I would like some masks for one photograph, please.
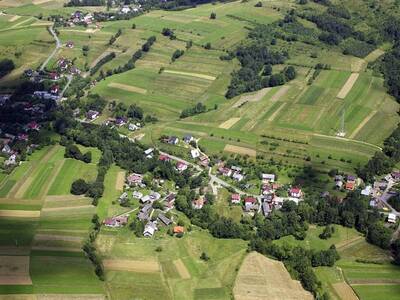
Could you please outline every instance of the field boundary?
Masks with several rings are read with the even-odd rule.
[[[211,80],[209,81],[213,81],[217,78],[216,77],[208,75],[197,73],[185,72],[181,71],[169,70],[164,70],[163,73],[167,73],[171,74],[182,75],[186,76],[195,77],[202,79]]]

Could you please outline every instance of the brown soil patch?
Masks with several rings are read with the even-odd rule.
[[[189,272],[181,259],[178,259],[173,262],[179,274],[182,279],[190,279],[191,277],[190,273]]]
[[[208,75],[196,73],[186,72],[170,70],[165,70],[162,72],[167,73],[181,75],[189,76],[194,77],[195,77],[212,81],[216,79],[216,77]]]
[[[283,86],[271,97],[270,101],[273,102],[277,101],[287,93],[290,88],[290,86],[289,85],[285,85]]]
[[[337,95],[337,98],[344,99],[350,91],[357,80],[359,76],[359,73],[352,73],[349,77],[344,85]]]
[[[228,129],[230,128],[240,120],[242,118],[234,117],[236,118],[231,118],[224,122],[219,125],[219,128]]]
[[[240,107],[243,103],[248,102],[256,102],[261,100],[271,89],[272,88],[264,88],[250,95],[241,96],[239,100],[232,106],[235,108],[236,108]]]
[[[39,218],[40,216],[40,211],[34,211],[16,210],[0,210],[0,217],[12,217],[31,218]]]
[[[134,260],[114,259],[107,259],[102,261],[105,268],[109,270],[120,271],[126,271],[144,273],[151,273],[158,272],[160,271],[160,267],[158,262],[156,261],[138,261]]]
[[[0,285],[27,285],[32,284],[29,274],[29,268],[30,256],[0,256]]]
[[[20,18],[22,17],[20,16],[16,15],[12,17],[7,21],[12,22],[13,22],[19,19]]]
[[[115,189],[121,191],[123,190],[125,179],[125,172],[123,171],[119,171],[121,172],[118,172],[115,185]]]
[[[137,93],[142,94],[146,94],[148,90],[137,87],[134,86],[117,83],[111,83],[107,86],[110,87],[120,89],[125,91]]]
[[[313,296],[302,288],[300,282],[292,279],[282,263],[268,258],[256,252],[252,252],[246,256],[240,269],[236,279],[233,291],[235,300],[260,300],[264,299],[273,300],[282,300],[313,299]]]
[[[224,149],[224,151],[229,152],[236,153],[242,155],[248,155],[254,157],[256,156],[256,150],[244,147],[233,145],[227,144]]]
[[[340,299],[353,300],[357,300],[359,299],[351,287],[345,282],[339,282],[341,283],[336,283],[332,284],[332,286],[337,294],[338,294]]]
[[[83,209],[92,208],[95,206],[91,205],[81,205],[83,206],[78,206],[64,207],[60,207],[44,208],[43,207],[42,212],[50,212],[59,211],[70,210]]]

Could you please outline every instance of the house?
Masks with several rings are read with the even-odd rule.
[[[296,187],[292,187],[289,192],[290,196],[296,198],[301,198],[302,196],[302,190],[300,188]]]
[[[130,123],[128,127],[129,130],[132,131],[138,130],[140,128],[138,126],[132,123]]]
[[[357,180],[356,176],[351,175],[347,175],[347,182],[351,182],[355,184],[356,182],[356,178]]]
[[[91,24],[93,21],[93,15],[89,13],[85,15],[83,19],[86,24]]]
[[[149,203],[149,204],[144,205],[141,209],[138,215],[137,216],[140,221],[150,220],[150,215],[152,211],[152,204]]]
[[[36,122],[34,121],[29,122],[26,126],[26,129],[29,130],[34,130],[39,131],[40,127],[40,125]]]
[[[28,141],[29,136],[27,134],[23,133],[19,133],[17,137],[18,140],[21,141]]]
[[[143,194],[142,193],[138,191],[134,191],[132,194],[133,197],[137,199],[141,199],[143,196]]]
[[[60,79],[60,75],[56,72],[51,72],[49,75],[50,79],[54,81]]]
[[[388,216],[388,223],[396,223],[397,218],[396,214],[392,213],[389,213]]]
[[[205,166],[203,167],[208,167],[209,163],[210,162],[208,157],[206,156],[201,156],[200,159],[200,165]]]
[[[128,198],[128,194],[129,193],[125,192],[121,195],[120,196],[118,200],[120,203],[126,201]]]
[[[232,170],[226,167],[220,167],[218,170],[219,173],[224,176],[230,177],[232,174]]]
[[[266,183],[270,183],[269,182],[273,183],[275,180],[275,174],[262,174],[262,181]]]
[[[236,172],[241,172],[242,170],[242,168],[237,166],[232,166],[231,169],[232,170]]]
[[[155,201],[159,200],[161,197],[161,195],[157,192],[152,191],[149,195],[150,199],[150,201],[154,202]]]
[[[148,156],[152,155],[152,154],[154,150],[153,148],[149,148],[145,150],[144,153],[147,157]]]
[[[193,157],[194,159],[199,157],[200,155],[200,153],[198,149],[192,149],[191,152],[192,159]]]
[[[372,187],[373,186],[369,185],[367,186],[361,191],[361,195],[367,196],[371,196],[370,195],[372,191]]]
[[[188,167],[189,166],[185,163],[180,161],[178,163],[177,161],[176,168],[179,172],[181,172],[185,171]]]
[[[159,160],[161,161],[168,162],[172,159],[167,155],[162,154],[159,156]]]
[[[143,203],[150,202],[151,200],[150,195],[144,195],[144,196],[140,198],[140,201]]]
[[[9,145],[7,144],[6,143],[2,149],[2,152],[6,154],[10,154],[12,151]]]
[[[121,13],[126,14],[130,13],[131,9],[129,6],[125,5],[120,9],[120,11]]]
[[[143,176],[143,175],[135,173],[131,173],[127,178],[127,182],[129,186],[133,186],[140,185],[142,184]]]
[[[270,214],[271,210],[270,204],[266,202],[263,202],[262,205],[262,211],[265,217],[266,217]]]
[[[342,189],[343,183],[342,181],[336,181],[335,186],[340,189],[341,187]]]
[[[343,181],[343,179],[344,179],[342,175],[336,175],[334,180],[337,181]]]
[[[74,48],[74,42],[70,41],[69,40],[66,44],[66,47],[71,49]]]
[[[239,172],[235,172],[232,177],[234,179],[239,182],[243,180],[244,178],[244,176]]]
[[[94,110],[89,110],[86,114],[86,118],[89,120],[94,120],[99,117],[99,112]]]
[[[176,195],[172,193],[168,195],[165,199],[165,201],[170,203],[170,202],[174,203],[176,198]]]
[[[253,197],[246,197],[244,200],[245,206],[245,210],[248,211],[254,210],[258,208],[258,203],[257,199],[256,199]]]
[[[119,217],[115,217],[109,218],[104,220],[103,223],[106,227],[116,228],[121,227],[127,224],[128,222],[128,216],[117,216]]]
[[[154,222],[150,222],[150,221],[145,225],[143,233],[144,238],[145,237],[152,237],[157,229],[156,224]]]
[[[120,117],[116,118],[115,122],[116,126],[119,126],[120,127],[126,124],[128,120],[127,119],[126,117]]]
[[[355,182],[346,182],[345,185],[345,189],[351,191],[353,191],[355,188]]]
[[[240,195],[238,194],[232,194],[231,197],[231,203],[234,204],[240,204],[241,198],[240,200]]]
[[[172,224],[172,220],[168,218],[163,214],[159,214],[158,217],[158,218],[161,222],[167,226],[170,226],[168,225]]]
[[[14,165],[16,164],[16,160],[17,158],[16,154],[12,154],[5,162],[4,160],[4,164],[5,166]]]
[[[53,85],[50,90],[50,93],[56,95],[58,94],[60,89],[58,85]]]
[[[170,144],[174,145],[178,144],[179,140],[179,138],[175,136],[173,136],[169,138],[168,139],[167,143]]]
[[[398,182],[399,180],[400,182],[400,171],[393,171],[391,174],[392,177],[394,181]]]
[[[203,205],[204,207],[204,202],[205,202],[203,197],[201,197],[197,199],[192,202],[192,205],[193,209],[202,209]]]
[[[183,141],[188,144],[192,141],[194,140],[193,136],[189,134],[188,134],[183,137]]]
[[[182,226],[174,226],[173,231],[174,234],[183,234],[184,232],[184,227]]]

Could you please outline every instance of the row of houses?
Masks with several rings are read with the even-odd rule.
[[[230,168],[225,166],[221,163],[218,168],[218,173],[223,176],[225,177],[229,177],[239,182],[243,180],[245,175],[242,172],[242,168],[237,166],[231,166]]]

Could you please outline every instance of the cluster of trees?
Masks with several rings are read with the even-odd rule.
[[[171,61],[173,62],[184,54],[184,50],[181,50],[177,49],[172,55]]]
[[[102,66],[116,57],[116,56],[115,52],[111,52],[99,60],[93,68],[91,68],[90,73],[91,76],[95,74]]]
[[[0,61],[0,78],[1,78],[10,73],[15,67],[15,66],[14,62],[10,59],[3,59],[1,60]]]
[[[333,233],[335,232],[335,227],[330,225],[327,225],[324,229],[322,233],[318,236],[322,239],[327,239],[331,238]]]
[[[385,174],[390,173],[392,169],[396,163],[400,162],[400,124],[392,133],[384,142],[384,146],[382,152],[376,152],[366,165],[358,170],[358,175],[366,181],[371,183],[374,179],[374,175],[381,175]]]
[[[298,246],[294,247],[288,246],[279,246],[271,242],[260,239],[252,239],[249,246],[251,250],[257,251],[263,254],[272,256],[284,262],[285,266],[292,276],[300,281],[306,290],[312,292],[317,299],[318,299],[322,296],[319,288],[321,284],[318,280],[313,270],[313,267],[324,266],[332,267],[339,258],[339,256],[334,245],[332,245],[329,249],[320,251],[308,250]]]
[[[163,28],[162,31],[162,35],[163,35],[170,38],[171,40],[175,40],[176,38],[174,31],[169,28]]]
[[[153,36],[152,36],[142,45],[141,49],[137,50],[128,61],[127,63],[112,70],[107,70],[105,77],[106,76],[112,76],[113,74],[117,74],[125,72],[135,68],[135,64],[137,60],[138,60],[143,57],[143,52],[148,52],[155,41],[157,39]]]
[[[139,121],[147,123],[153,123],[158,121],[159,120],[155,117],[150,115],[145,115],[142,108],[136,104],[131,104],[128,108],[124,103],[120,102],[117,105],[116,101],[112,101],[109,105],[110,110],[113,111],[114,116],[117,117],[125,117],[133,119]]]
[[[118,29],[117,33],[115,35],[111,36],[111,37],[108,44],[111,45],[113,44],[122,33],[122,30],[120,29]]]
[[[74,144],[70,143],[66,145],[65,146],[65,152],[64,157],[69,158],[80,160],[86,163],[90,163],[92,160],[92,155],[91,151],[87,151],[86,153],[82,154],[82,153],[78,147]]]
[[[281,85],[297,76],[295,70],[292,66],[287,67],[284,71],[276,74],[271,74],[271,66],[277,64],[282,64],[287,59],[288,55],[286,52],[279,52],[271,51],[264,45],[265,41],[262,39],[256,39],[251,45],[238,47],[235,54],[241,65],[241,70],[232,72],[232,78],[226,94],[226,98],[232,98],[242,93],[255,91],[265,87]]]
[[[195,105],[196,106],[190,108],[184,109],[181,113],[180,118],[184,118],[198,114],[206,112],[207,110],[206,106],[203,103],[199,102]]]
[[[70,0],[70,1],[64,4],[64,6],[68,7],[79,6],[103,6],[107,3],[106,2],[105,0]]]
[[[101,226],[98,215],[96,214],[92,216],[92,220],[93,228],[89,235],[88,239],[85,243],[82,248],[86,255],[92,263],[95,268],[95,273],[98,277],[100,280],[104,281],[104,268],[100,258],[97,254],[95,246],[95,241],[98,234],[100,230]]]

